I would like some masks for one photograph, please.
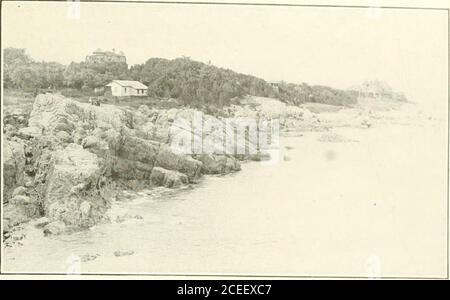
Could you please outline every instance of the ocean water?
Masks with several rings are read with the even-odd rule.
[[[346,142],[320,142],[321,132],[304,132],[302,136],[281,138],[280,160],[272,165],[253,162],[243,164],[242,171],[224,176],[207,176],[195,187],[149,195],[142,193],[135,199],[116,203],[110,215],[141,215],[142,219],[129,219],[119,223],[101,224],[84,232],[45,238],[40,230],[28,225],[22,247],[5,248],[2,266],[4,272],[110,273],[161,274],[323,276],[431,276],[444,276],[446,271],[447,181],[447,140],[445,123],[431,121],[420,124],[381,125],[366,129],[339,128],[332,131],[351,140]],[[115,256],[114,251],[133,251],[133,255]]]

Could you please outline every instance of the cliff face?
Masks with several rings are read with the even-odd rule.
[[[56,94],[37,95],[29,120],[28,126],[6,135],[4,154],[4,180],[5,184],[4,197],[7,202],[5,210],[5,221],[9,227],[36,217],[45,216],[51,221],[61,221],[66,225],[76,227],[88,227],[104,220],[105,211],[111,206],[117,187],[137,187],[159,185],[174,187],[198,181],[203,173],[226,173],[240,170],[240,164],[234,156],[212,154],[195,158],[191,155],[175,153],[169,145],[171,124],[177,116],[192,117],[194,111],[179,110],[163,111],[152,111],[146,106],[135,112],[109,105],[99,107],[77,102]],[[33,206],[36,210],[24,209]],[[28,197],[23,202],[21,196]],[[13,194],[19,188],[20,193]]]

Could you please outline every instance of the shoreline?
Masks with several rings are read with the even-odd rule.
[[[308,110],[300,109],[297,113],[299,114],[286,113],[286,108],[283,106],[284,111],[277,115],[282,118],[282,127],[280,136],[285,138],[294,135],[301,137],[306,133],[313,132],[318,132],[323,133],[332,132],[333,128],[342,127],[367,128],[367,122],[364,118],[364,123],[359,119],[350,119],[348,114],[358,116],[353,108],[347,109],[343,108],[331,113],[306,113]],[[115,200],[111,202],[111,205],[120,200],[119,197],[129,198],[129,192],[123,193],[123,188],[117,189],[116,187],[113,193],[117,196],[112,196]],[[44,234],[46,231],[45,225],[46,226],[50,223],[50,219],[43,220],[44,216],[39,219],[35,218],[31,218],[31,223],[35,224],[39,227],[44,228]],[[107,220],[102,221],[103,217],[108,215],[110,208],[106,208],[106,210],[102,209],[100,212],[100,219],[93,223],[88,220],[89,224],[89,227],[97,223],[110,222],[115,220]],[[14,245],[16,241],[19,247],[21,238],[20,236],[17,240],[13,233],[15,230],[13,229],[6,232],[8,235],[5,240],[5,235],[3,236],[4,242],[9,239]],[[201,177],[193,173],[189,179],[190,183],[185,187],[188,189],[192,189],[197,186],[196,181],[200,179],[201,181]],[[238,107],[234,106],[234,115],[241,116],[246,115],[248,116],[249,111],[242,111],[242,107]],[[57,235],[63,233],[67,229],[55,227],[57,228],[48,230],[50,234],[55,234]],[[240,162],[245,166],[246,159],[239,162],[239,166],[235,169],[231,165],[231,169],[220,176],[235,172],[240,170]],[[264,107],[259,111],[266,114],[272,114],[273,106]],[[170,173],[175,171],[168,171],[170,176],[175,175],[176,177],[173,182],[178,182],[181,175],[174,173]],[[332,140],[337,138],[339,143],[346,140],[339,140],[341,137],[332,136],[327,138]],[[134,191],[135,195],[139,194],[142,188],[129,189]],[[72,230],[68,227],[69,231],[77,232],[84,229],[82,228],[75,228]],[[116,118],[116,121],[112,120],[112,122],[122,122]],[[253,97],[258,101],[261,97]],[[208,172],[203,172],[205,176],[208,176]],[[176,183],[177,186],[183,186],[183,184]],[[146,109],[140,109],[145,113]],[[253,115],[255,112],[250,111]],[[93,153],[98,153],[94,150]],[[32,132],[28,134],[35,134]],[[168,176],[164,174],[161,176]],[[228,162],[223,163],[228,164]]]

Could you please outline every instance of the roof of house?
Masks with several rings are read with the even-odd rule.
[[[136,81],[122,80],[113,80],[112,82],[106,85],[106,86],[110,86],[113,84],[111,83],[116,83],[124,87],[131,87],[135,89],[148,89],[148,87],[140,82]]]
[[[94,51],[92,55],[95,56],[125,56],[123,52],[121,51],[117,53],[113,51],[104,50],[100,49],[98,49]]]

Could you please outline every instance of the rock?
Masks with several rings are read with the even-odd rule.
[[[198,156],[197,155],[197,159],[202,162],[202,172],[206,174],[227,174],[236,171],[240,171],[240,164],[234,157],[222,155],[202,154]]]
[[[12,194],[12,197],[14,197],[18,195],[25,195],[25,194],[27,190],[25,187],[21,186],[20,186],[16,188],[15,188]]]
[[[121,223],[127,220],[127,219],[131,219],[142,220],[143,218],[142,216],[138,215],[124,214],[126,215],[118,216],[117,215],[115,222],[117,223]]]
[[[24,186],[29,188],[34,186],[34,183],[32,179],[29,179],[25,181]]]
[[[117,150],[117,154],[119,157],[148,164],[153,164],[155,161],[159,151],[160,151],[160,144],[156,142],[149,141],[135,136],[132,136],[129,132],[123,131],[120,142],[120,146]]]
[[[331,133],[326,133],[320,136],[318,140],[321,142],[342,143],[343,142],[350,142],[354,141],[343,136],[335,133],[329,132]]]
[[[49,224],[50,223],[50,219],[46,217],[42,217],[38,219],[34,222],[34,226],[38,228],[41,228]]]
[[[114,254],[116,257],[125,256],[133,255],[135,252],[132,250],[118,250],[114,252]]]
[[[28,222],[31,218],[30,215],[35,216],[30,212],[28,212],[25,206],[18,205],[14,205],[9,203],[3,206],[3,219],[5,227],[10,227],[18,225],[22,223]]]
[[[151,182],[155,185],[160,186],[164,186],[170,188],[175,188],[188,183],[188,176],[177,171],[166,170],[166,169],[160,167],[156,167],[152,169],[151,178]]]
[[[67,143],[68,143],[72,142],[72,138],[70,134],[65,131],[58,131],[56,134],[57,138],[61,141]]]
[[[56,94],[37,95],[26,129],[21,130],[22,136],[41,134],[38,139],[31,139],[25,143],[31,146],[27,152],[30,181],[28,185],[39,194],[40,202],[38,208],[50,220],[63,222],[66,226],[83,228],[91,226],[103,220],[113,200],[113,185],[133,188],[144,187],[150,183],[167,187],[177,187],[190,182],[196,182],[203,173],[214,174],[226,174],[240,169],[240,164],[236,157],[225,155],[206,156],[204,160],[207,166],[199,159],[190,155],[174,153],[169,145],[160,143],[169,141],[173,121],[179,117],[192,122],[200,112],[193,109],[179,109],[155,110],[143,105],[136,111],[112,105],[105,104],[99,107],[75,101]],[[23,143],[10,141],[7,147],[6,173],[10,182],[6,184],[10,194],[17,185],[24,185],[23,168]],[[16,215],[27,218],[29,214],[25,209],[37,205],[36,203],[25,204],[29,200],[18,197],[13,202],[18,204]],[[223,120],[207,115],[208,124],[222,124]],[[207,136],[218,134],[212,131]]]
[[[56,124],[54,128],[54,131],[59,132],[59,131],[63,131],[69,134],[71,134],[75,127],[76,126],[72,123],[69,123],[66,119],[62,119],[58,121],[60,122]]]
[[[11,229],[11,226],[9,221],[8,223],[5,219],[2,227],[4,228],[2,228],[4,236],[6,234],[10,234],[9,233]]]
[[[3,124],[6,125],[10,125],[17,129],[20,128],[26,127],[28,122],[28,114],[26,110],[22,108],[18,108],[14,105],[9,107],[7,106],[3,106]]]
[[[46,185],[44,193],[44,207],[46,216],[54,220],[62,221],[68,225],[84,227],[89,227],[102,219],[105,212],[110,206],[112,199],[107,182],[102,173],[102,167],[97,156],[82,148],[82,146],[75,144],[70,144],[64,149],[53,152],[46,180]],[[90,211],[89,216],[83,215],[82,208],[85,213],[89,203]]]
[[[94,136],[87,136],[82,140],[81,144],[83,147],[84,148],[92,148],[98,146],[100,139]]]
[[[74,143],[79,144],[81,144],[83,140],[86,136],[87,134],[85,129],[83,127],[82,129],[82,124],[83,123],[79,122],[76,127],[72,134],[73,135],[73,139]]]
[[[18,134],[18,136],[24,139],[28,139],[40,137],[42,134],[42,132],[40,128],[36,127],[32,126],[34,127],[26,127],[19,129]]]
[[[94,106],[87,103],[81,103],[70,99],[58,94],[41,94],[36,97],[29,120],[29,126],[35,126],[43,129],[47,132],[55,132],[61,129],[61,124],[65,124],[63,129],[68,133],[69,128],[76,128],[81,121],[85,130],[95,127],[101,122],[108,123],[114,128],[119,129],[125,126],[132,124],[132,116],[125,110],[113,105]]]
[[[88,219],[90,215],[91,208],[91,204],[87,201],[83,201],[80,206],[81,218],[84,220]]]
[[[51,234],[54,235],[58,235],[66,231],[66,227],[63,221],[55,221],[48,224],[44,227],[44,235],[46,236]]]
[[[249,156],[249,159],[253,161],[267,161],[271,159],[271,157],[270,153],[266,152],[260,152],[256,154],[254,154]]]
[[[15,226],[27,222],[32,219],[40,215],[40,208],[38,203],[33,199],[27,196],[23,195],[17,195],[10,199],[8,204],[4,206],[4,213],[3,217],[6,222],[4,223],[9,223],[10,226]]]
[[[12,125],[10,124],[5,124],[3,127],[4,138],[10,139],[12,137],[17,135],[18,131],[18,129]]]
[[[152,110],[146,105],[142,105],[136,110],[140,113],[146,116],[150,116],[150,115],[152,112]]]
[[[170,170],[176,170],[178,165],[178,161],[181,156],[172,152],[168,146],[164,145],[163,144],[160,149],[158,154],[157,155],[155,165]]]
[[[186,155],[183,155],[179,158],[176,170],[180,172],[186,174],[190,182],[194,182],[201,176],[202,162],[195,159],[190,156]]]
[[[93,255],[89,254],[85,254],[83,255],[82,255],[80,259],[81,259],[81,262],[86,262],[94,260],[101,255],[97,254]]]
[[[362,120],[364,121],[361,121],[361,125],[365,127],[369,128],[373,125],[369,122],[371,121],[366,120]]]
[[[33,203],[33,200],[29,197],[25,195],[17,195],[10,199],[9,203],[16,205],[28,205]]]
[[[201,176],[201,172],[202,164],[201,162],[187,155],[181,155],[173,153],[168,146],[162,145],[156,159],[155,166],[161,167],[165,169],[170,170],[178,171],[182,173],[186,174],[190,182],[194,182]]]
[[[24,144],[19,142],[6,140],[3,144],[3,184],[3,195],[4,199],[8,199],[12,192],[15,186],[22,184],[24,179],[25,163],[25,159]]]

